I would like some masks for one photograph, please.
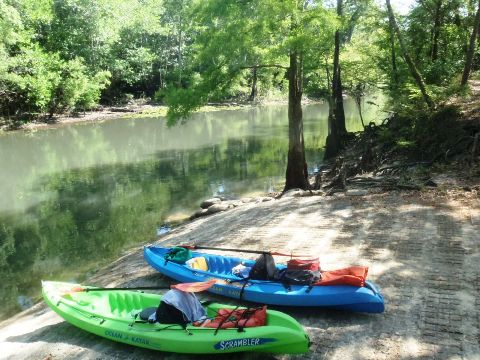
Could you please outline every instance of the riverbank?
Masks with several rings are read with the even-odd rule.
[[[115,119],[145,118],[152,117],[165,117],[168,110],[168,106],[151,104],[142,101],[138,101],[124,106],[102,106],[95,110],[82,113],[57,115],[52,118],[39,117],[35,120],[30,122],[10,121],[6,119],[0,118],[0,131],[11,131],[20,130],[33,131],[41,129],[57,127],[78,123],[89,123]],[[288,105],[287,100],[275,100],[272,99],[255,102],[237,102],[213,103],[202,107],[196,112],[209,112],[216,111],[235,110],[260,106]],[[322,100],[303,99],[303,105],[318,103],[323,103]]]
[[[62,126],[78,123],[89,123],[115,119],[125,119],[137,117],[162,117],[166,116],[168,108],[162,105],[154,105],[148,104],[136,103],[123,106],[107,107],[100,107],[96,110],[75,114],[66,114],[54,116],[52,119],[38,117],[40,118],[31,122],[21,123],[23,122],[10,122],[4,119],[0,123],[0,130],[6,131],[19,130],[25,130],[29,131]],[[212,106],[204,107],[198,111],[210,111],[230,109],[237,109],[240,107],[232,105],[226,106]]]
[[[386,300],[386,312],[380,315],[353,314],[326,310],[309,311],[298,309],[284,309],[306,328],[313,342],[310,353],[296,358],[307,359],[328,359],[473,358],[479,354],[480,304],[475,300],[480,289],[480,269],[476,265],[480,259],[478,236],[480,229],[480,209],[479,190],[466,191],[447,182],[442,189],[348,196],[341,192],[331,196],[289,197],[266,202],[251,203],[217,214],[192,221],[159,238],[159,243],[167,245],[186,243],[195,240],[197,244],[243,248],[303,251],[320,257],[323,269],[332,269],[355,264],[369,266],[369,278],[379,285]],[[87,333],[65,322],[41,303],[0,324],[0,339],[3,357],[10,359],[61,359],[65,358],[86,359],[156,359],[160,356],[171,359],[186,359],[191,357],[172,354],[161,354],[113,342]],[[87,283],[102,286],[145,286],[166,284],[170,281],[157,273],[144,262],[140,245],[88,279]],[[265,359],[265,355],[239,355],[231,359]],[[204,297],[231,304],[230,299],[205,294]]]

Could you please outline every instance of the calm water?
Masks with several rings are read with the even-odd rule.
[[[181,213],[192,214],[202,200],[218,193],[237,196],[256,191],[277,191],[281,189],[286,164],[288,123],[286,106],[270,106],[242,110],[213,112],[195,115],[187,124],[168,129],[163,118],[129,119],[118,119],[95,124],[79,124],[31,132],[16,132],[0,135],[0,280],[1,318],[29,306],[32,298],[39,295],[40,279],[83,280],[94,269],[119,255],[126,247],[152,241],[155,237],[157,229],[173,215]],[[308,163],[311,169],[321,162],[327,129],[327,105],[316,104],[304,106],[305,136]],[[346,101],[347,126],[350,131],[359,130],[361,126],[354,103]],[[365,102],[364,115],[367,122],[382,117],[379,107]]]

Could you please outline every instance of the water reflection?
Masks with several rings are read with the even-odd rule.
[[[3,303],[0,318],[20,310],[31,303],[28,299],[39,295],[40,279],[81,280],[87,276],[89,271],[115,257],[127,246],[150,241],[158,234],[168,232],[172,226],[167,221],[168,215],[179,212],[192,213],[203,199],[214,195],[237,196],[253,191],[280,191],[286,164],[288,120],[285,105],[236,111],[224,111],[198,115],[184,126],[167,129],[162,119],[122,119],[94,124],[83,124],[29,133],[16,132],[0,136],[0,278],[0,299]],[[320,166],[326,133],[327,108],[323,105],[305,106],[305,137],[307,157],[313,173]],[[347,122],[350,130],[360,130],[360,124],[352,102],[347,108]],[[374,106],[364,109],[365,119],[373,119]]]

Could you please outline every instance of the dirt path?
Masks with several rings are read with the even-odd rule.
[[[324,197],[290,198],[248,205],[186,224],[162,239],[167,244],[183,243],[195,240],[197,244],[226,245],[247,248],[255,248],[307,250],[319,255],[324,269],[332,269],[355,264],[370,266],[369,278],[380,286],[386,300],[386,312],[382,314],[356,314],[327,310],[285,309],[305,326],[313,342],[310,353],[299,359],[480,359],[479,329],[480,325],[480,234],[480,197],[475,191],[454,195],[446,190],[442,196],[426,193],[394,193],[361,197]],[[160,353],[139,349],[96,337],[65,323],[55,314],[40,304],[0,325],[0,357],[11,359],[160,359],[182,359],[191,357]],[[99,272],[89,283],[101,285],[148,285],[168,281],[148,267],[142,259],[141,249],[137,249]],[[228,356],[233,359],[267,359],[266,355],[243,355]],[[230,302],[222,297],[221,302]]]

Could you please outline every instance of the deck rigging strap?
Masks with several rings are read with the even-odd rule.
[[[216,329],[214,333],[214,335],[217,335],[218,331],[220,330],[222,326],[232,315],[240,306],[241,305],[237,305],[230,313],[221,320]]]

